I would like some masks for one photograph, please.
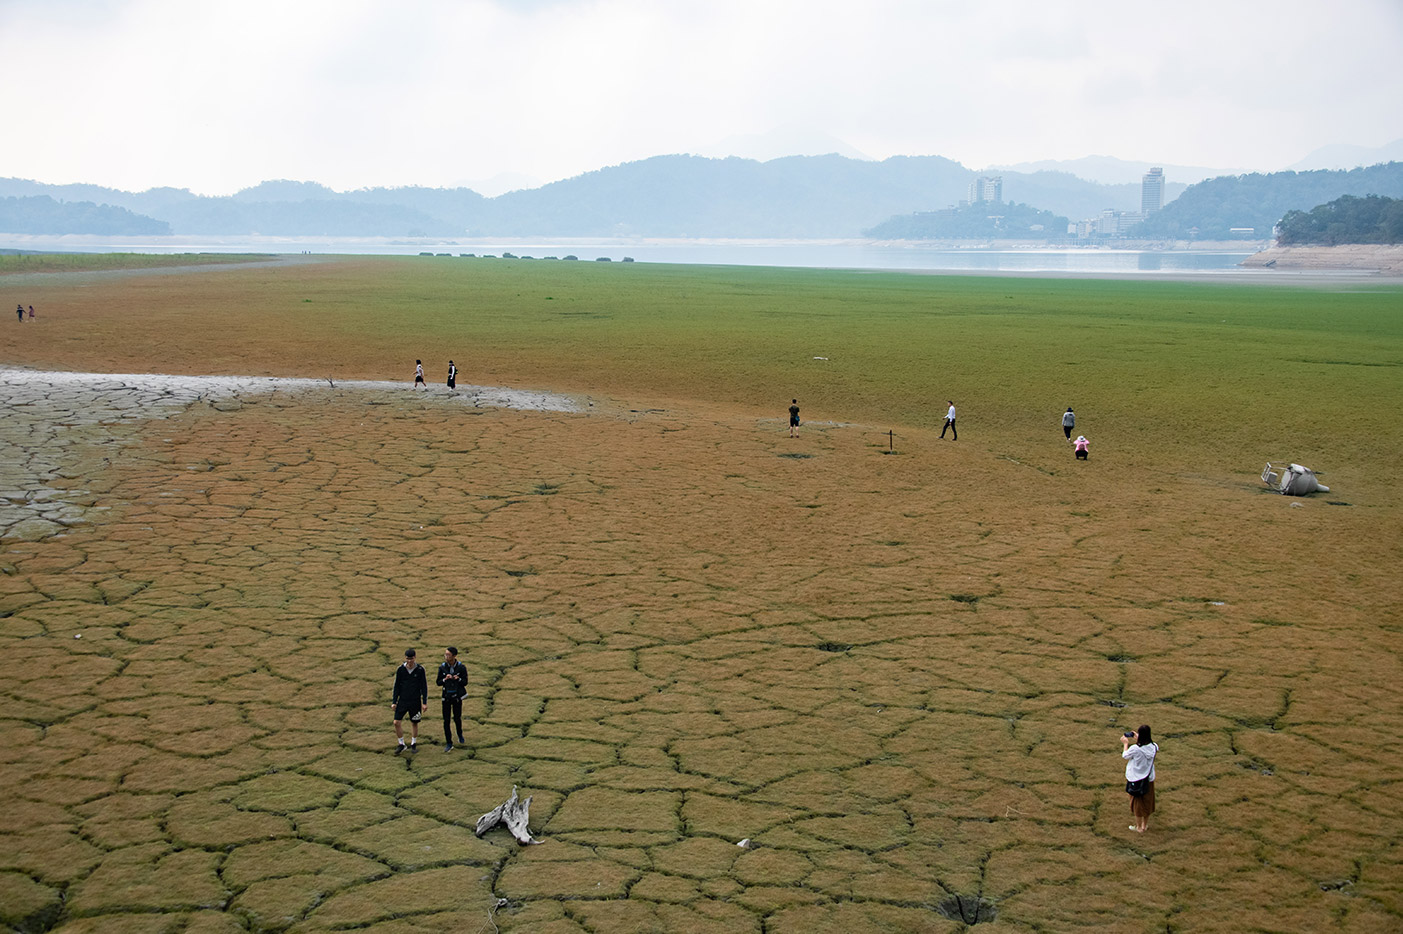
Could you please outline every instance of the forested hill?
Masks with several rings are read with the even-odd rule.
[[[764,162],[671,155],[612,166],[535,189],[515,191],[489,199],[467,189],[378,188],[339,193],[313,182],[270,181],[227,197],[204,197],[182,189],[158,188],[136,194],[86,185],[49,186],[19,179],[0,179],[0,196],[42,196],[61,201],[89,201],[116,206],[166,222],[175,234],[429,237],[480,236],[837,237],[853,237],[894,215],[944,209],[964,199],[977,173],[939,156],[895,157],[876,163],[837,156],[791,157]],[[1101,185],[1060,172],[1003,173],[1004,198],[1075,218],[1094,216],[1106,207],[1134,211],[1139,205],[1139,185]],[[1170,195],[1184,187],[1168,185]]]
[[[1316,207],[1309,211],[1290,211],[1280,220],[1279,243],[1284,246],[1303,244],[1341,245],[1346,244],[1403,244],[1403,200],[1373,195],[1362,198],[1347,195],[1334,201]]]
[[[90,201],[56,201],[45,194],[19,197],[0,197],[0,231],[47,235],[59,235],[77,232],[113,236],[170,235],[170,224],[109,204],[96,204]]]
[[[1345,171],[1326,170],[1217,177],[1189,187],[1181,196],[1134,229],[1130,235],[1147,238],[1220,240],[1233,238],[1260,239],[1270,236],[1274,226],[1290,211],[1304,211],[1347,195],[1359,196],[1378,195],[1394,198],[1403,197],[1403,162],[1392,162]],[[1233,228],[1253,228],[1253,233],[1232,233]]]

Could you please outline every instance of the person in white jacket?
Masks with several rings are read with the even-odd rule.
[[[1141,725],[1135,733],[1128,732],[1122,736],[1123,750],[1122,758],[1126,760],[1125,774],[1131,812],[1137,823],[1129,825],[1129,829],[1141,833],[1146,832],[1149,818],[1155,809],[1155,795],[1154,788],[1155,774],[1154,761],[1159,747],[1153,742],[1150,725]],[[1137,795],[1131,789],[1142,786],[1142,793]]]

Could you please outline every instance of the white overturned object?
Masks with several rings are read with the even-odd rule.
[[[513,787],[510,797],[501,805],[480,817],[475,825],[475,834],[479,837],[499,823],[504,824],[520,845],[538,844],[542,842],[533,838],[528,830],[529,808],[532,799],[529,795],[524,801],[519,800],[516,786]]]
[[[1269,461],[1262,472],[1262,480],[1269,488],[1285,495],[1305,495],[1318,491],[1329,492],[1329,487],[1319,483],[1314,470],[1297,464],[1291,464],[1286,467],[1275,467]]]

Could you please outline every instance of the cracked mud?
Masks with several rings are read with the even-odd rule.
[[[1394,508],[1340,509],[1171,476],[1150,493],[1136,480],[1036,471],[980,448],[912,432],[899,456],[884,456],[887,434],[853,425],[812,428],[789,440],[782,425],[723,410],[526,411],[369,386],[282,388],[110,377],[85,379],[8,371],[1,446],[0,617],[5,713],[0,718],[0,775],[8,788],[0,852],[0,922],[23,931],[694,931],[1397,930],[1403,921],[1403,793],[1399,786],[1398,525]],[[388,687],[405,646],[431,665],[453,643],[470,671],[465,748],[444,752],[435,690],[415,755],[393,756]],[[1117,733],[1150,721],[1163,746],[1151,833],[1128,834]],[[516,785],[532,802],[533,848],[471,827]],[[1311,574],[1276,573],[1309,543]]]

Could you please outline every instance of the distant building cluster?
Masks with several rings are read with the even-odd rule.
[[[1162,209],[1164,201],[1164,176],[1162,167],[1153,167],[1142,177],[1141,208],[1139,212],[1126,212],[1109,209],[1104,209],[1098,217],[1082,220],[1068,225],[1068,234],[1078,239],[1119,238],[1127,236],[1131,229]]]
[[[984,203],[990,203],[997,204],[1002,203],[1002,176],[981,176],[969,183],[967,200],[961,203],[960,207]]]

